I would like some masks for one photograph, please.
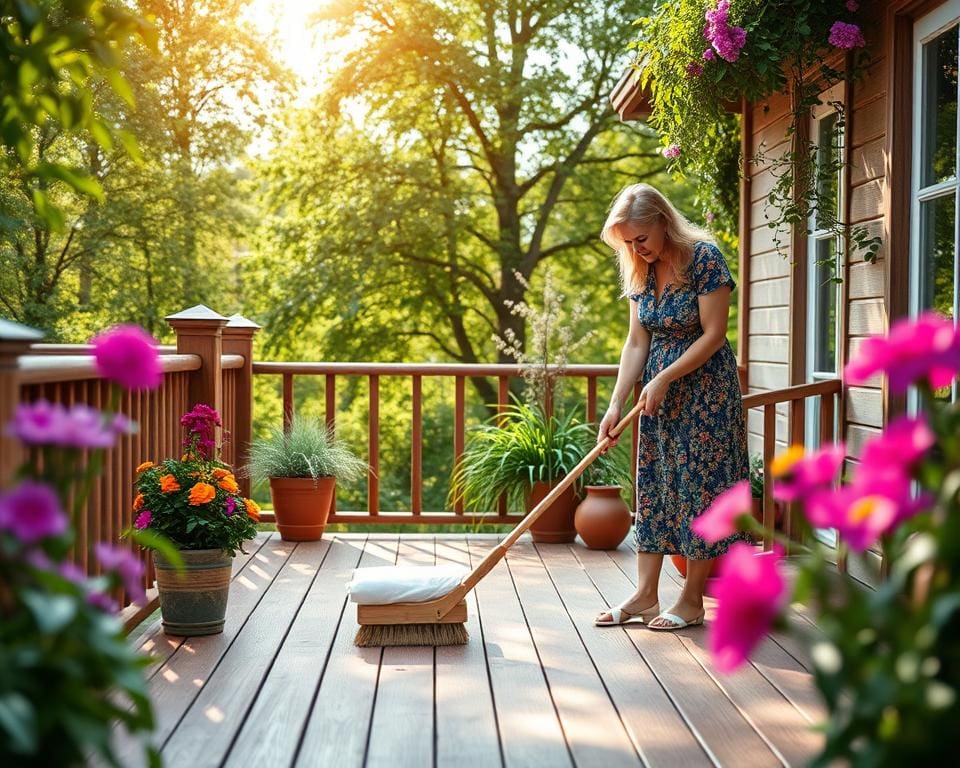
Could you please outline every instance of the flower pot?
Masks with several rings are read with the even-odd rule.
[[[574,522],[577,500],[572,484],[549,506],[531,526],[530,531],[534,541],[544,543],[567,543],[575,540],[577,533]],[[529,495],[527,505],[527,512],[531,511],[536,505],[548,495],[553,486],[545,482],[537,481],[533,486]]]
[[[232,567],[232,557],[219,549],[180,550],[184,565],[184,572],[181,576],[158,552],[154,552],[154,559],[164,633],[181,637],[215,634],[223,631]]]
[[[335,485],[335,477],[320,477],[315,481],[311,478],[277,478],[270,478],[270,487],[277,527],[282,539],[288,541],[315,541],[321,538],[328,518]]]
[[[682,578],[686,578],[687,568],[687,558],[679,555],[669,555],[673,564],[679,572]],[[721,557],[714,558],[714,560],[708,575],[708,580],[717,577],[719,570],[719,565]]]
[[[629,531],[632,523],[629,508],[621,496],[621,488],[617,486],[585,486],[586,496],[576,509],[574,522],[576,530],[588,548],[602,550],[617,549]]]

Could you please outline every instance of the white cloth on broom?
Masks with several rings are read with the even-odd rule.
[[[463,566],[452,564],[434,566],[392,566],[357,568],[353,572],[352,580],[345,586],[353,602],[366,605],[378,605],[408,602],[423,602],[441,597],[449,593],[459,585],[469,570]]]

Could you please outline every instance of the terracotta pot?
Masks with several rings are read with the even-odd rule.
[[[215,634],[223,631],[232,567],[232,557],[220,549],[179,550],[184,562],[184,574],[179,574],[158,552],[153,553],[161,611],[163,629],[166,634],[177,636],[194,636]]]
[[[270,478],[270,487],[277,527],[282,539],[288,541],[315,541],[321,538],[328,518],[335,485],[335,477],[321,477],[315,481],[311,478],[278,478]]]
[[[588,548],[602,550],[616,549],[620,545],[630,529],[632,522],[628,506],[621,496],[621,488],[617,486],[585,486],[586,496],[576,509],[574,522],[576,530]]]
[[[577,500],[572,484],[560,496],[550,507],[545,510],[532,526],[530,531],[534,541],[544,543],[565,543],[574,541],[577,534],[574,522]],[[528,512],[547,496],[553,485],[537,481],[533,486],[528,498],[527,507]]]
[[[687,567],[687,558],[679,555],[669,555],[673,564],[679,572],[682,577],[686,579]],[[720,557],[714,559],[713,564],[708,575],[708,579],[716,578],[719,571],[719,563],[721,559]]]

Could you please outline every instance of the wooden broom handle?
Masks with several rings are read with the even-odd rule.
[[[539,517],[596,459],[610,444],[611,440],[619,436],[640,413],[645,403],[645,398],[637,401],[631,409],[609,433],[607,437],[597,443],[581,460],[523,519],[506,538],[495,547],[465,578],[461,584],[444,598],[444,605],[439,610],[441,617],[450,611],[505,555],[507,551],[522,534],[526,532]]]

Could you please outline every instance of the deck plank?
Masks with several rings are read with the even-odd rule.
[[[319,766],[335,766],[339,768],[363,768],[374,700],[379,675],[382,652],[381,648],[358,648],[352,644],[357,629],[355,604],[349,603],[337,630],[329,662],[324,670],[303,735],[295,764],[303,768],[315,768]],[[359,567],[391,565],[396,563],[399,536],[372,536],[366,541]]]
[[[704,768],[712,763],[667,694],[622,628],[595,628],[592,622],[604,605],[600,594],[569,547],[550,545],[536,545],[551,578],[580,633],[588,653],[597,667],[632,740],[646,764],[660,768]]]
[[[744,755],[749,755],[749,766],[781,766],[782,762],[739,711],[722,692],[683,645],[680,634],[703,633],[702,627],[674,632],[656,632],[639,625],[626,627],[627,633],[708,751],[720,765],[744,765]],[[609,553],[578,548],[577,555],[611,606],[633,591],[636,581],[635,555],[627,549],[615,550]],[[663,593],[669,576],[662,572],[660,589]]]
[[[334,536],[327,554],[259,692],[241,731],[231,748],[226,762],[226,766],[286,766],[292,763],[318,685],[329,659],[334,637],[342,621],[352,625],[353,619],[344,585],[363,554],[364,539],[344,540]]]
[[[329,539],[316,542],[300,542],[246,622],[242,631],[221,659],[163,748],[164,762],[170,765],[190,765],[194,768],[210,768],[220,765],[240,728],[286,636],[291,624],[315,578],[330,547]],[[203,750],[198,750],[197,745],[203,743]]]
[[[371,726],[367,762],[371,766],[389,766],[402,754],[404,764],[412,766],[429,766],[433,764],[434,725],[434,647],[389,647],[384,649]],[[397,565],[435,565],[435,540],[431,537],[423,539],[406,538],[400,543]]]
[[[235,639],[240,636],[248,618],[263,598],[274,579],[294,550],[294,545],[272,537],[247,564],[233,581],[227,607],[224,631],[219,634],[186,639],[148,682],[148,688],[154,707],[155,727],[149,742],[159,747],[163,745]],[[143,758],[142,748],[136,739],[123,732],[116,733],[118,758],[124,767],[141,765]]]
[[[435,709],[436,713],[436,764],[439,768],[462,765],[472,768],[484,768],[503,765],[492,694],[483,643],[483,632],[478,611],[476,594],[474,590],[467,595],[468,615],[466,626],[470,639],[466,645],[437,647],[436,659]],[[459,540],[437,539],[437,563],[451,562],[471,567],[467,538],[461,535]]]
[[[506,563],[501,560],[476,587],[480,619],[483,629],[484,648],[490,673],[500,735],[506,765],[519,768],[556,768],[573,765],[536,650]],[[471,559],[477,563],[494,547],[494,541],[476,541],[470,540]]]
[[[572,620],[557,593],[532,542],[524,539],[511,550],[508,562],[564,732],[576,765],[582,768],[613,766],[636,766],[641,764],[640,757],[623,724]]]

